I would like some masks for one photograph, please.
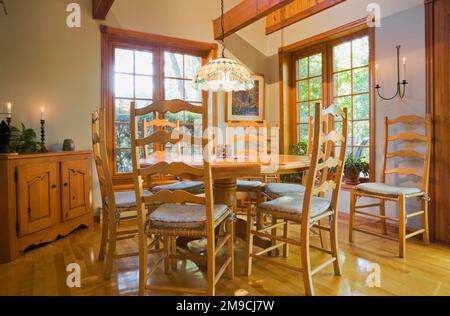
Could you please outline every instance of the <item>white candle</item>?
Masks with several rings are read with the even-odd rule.
[[[403,58],[403,77],[406,82],[406,68],[407,70],[406,63],[406,58]]]
[[[379,66],[377,63],[375,67],[376,69],[376,73],[375,80],[376,84],[378,84],[379,74]]]
[[[10,118],[11,118],[12,110],[12,106],[11,102],[8,102],[7,105],[7,117]]]
[[[44,107],[41,107],[41,120],[44,120],[44,115],[45,111]]]

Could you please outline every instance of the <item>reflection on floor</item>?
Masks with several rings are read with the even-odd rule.
[[[317,295],[450,295],[450,247],[434,244],[428,247],[421,244],[420,240],[408,241],[408,259],[397,259],[397,244],[388,240],[357,234],[357,243],[349,245],[347,241],[347,226],[340,223],[340,246],[343,277],[335,277],[331,266],[314,277],[314,282]],[[116,261],[112,278],[109,282],[102,279],[103,264],[96,260],[100,235],[99,225],[91,229],[80,230],[63,239],[28,252],[21,258],[12,263],[0,265],[0,295],[136,295],[137,291],[138,262],[137,257]],[[253,277],[243,277],[243,265],[244,241],[238,241],[236,245],[236,278],[233,282],[224,277],[220,282],[217,289],[217,295],[255,295],[259,296],[284,295],[291,296],[304,294],[302,276],[298,273],[272,266],[260,261],[255,261]],[[204,286],[203,271],[190,261],[178,263],[179,272],[168,276],[160,271],[152,282],[162,283],[173,282],[182,286]],[[71,263],[78,263],[81,267],[81,289],[69,289],[66,285],[66,266]],[[381,265],[381,288],[369,288],[365,283],[370,273],[368,269],[371,262]],[[137,243],[133,240],[121,242],[119,249],[125,251],[136,249]],[[299,261],[298,250],[291,247],[291,257],[285,260],[291,263]],[[313,252],[313,264],[320,264],[324,255]],[[148,292],[147,295],[159,295],[171,293]],[[292,226],[293,233],[298,232],[300,228]]]

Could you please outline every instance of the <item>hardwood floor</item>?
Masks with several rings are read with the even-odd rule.
[[[340,248],[343,277],[335,277],[331,266],[314,277],[314,283],[317,295],[450,295],[450,248],[444,245],[434,244],[428,247],[421,244],[420,240],[408,240],[408,259],[397,258],[397,243],[357,233],[355,245],[349,245],[347,241],[347,224],[340,223]],[[63,239],[27,252],[24,256],[10,264],[0,265],[0,295],[137,295],[137,258],[129,258],[116,261],[111,281],[106,281],[102,279],[103,263],[97,262],[97,256],[100,234],[99,225],[91,229],[80,230]],[[221,279],[217,289],[217,295],[241,296],[246,295],[266,296],[281,295],[291,296],[304,295],[302,275],[282,268],[270,266],[260,261],[254,261],[254,271],[251,277],[243,277],[244,241],[238,241],[236,245],[236,279],[232,282],[226,278]],[[161,271],[157,273],[154,282],[173,282],[181,286],[189,284],[203,285],[202,271],[190,261],[178,263],[179,272],[167,276]],[[77,263],[81,265],[81,289],[69,289],[66,285],[66,264]],[[367,268],[372,262],[381,265],[381,288],[370,288],[366,286],[366,280],[369,275]],[[135,249],[137,243],[133,240],[120,242],[119,250],[126,251]],[[324,260],[325,254],[313,254],[313,265],[318,265]],[[290,259],[281,259],[292,262],[299,259],[298,250],[292,247]],[[163,293],[149,292],[148,295],[171,294]],[[293,226],[291,229],[298,232],[298,227]]]

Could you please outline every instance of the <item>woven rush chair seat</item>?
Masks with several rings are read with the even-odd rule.
[[[262,187],[264,184],[263,182],[259,181],[255,181],[238,179],[237,182],[237,191],[241,192],[244,191],[255,191]]]
[[[116,203],[116,208],[118,209],[119,215],[121,211],[131,210],[136,210],[136,196],[134,191],[126,191],[122,192],[114,192],[115,201]],[[143,196],[150,196],[153,194],[149,191],[145,191]]]
[[[303,194],[305,191],[305,187],[301,185],[297,184],[281,183],[270,183],[265,186],[264,191],[268,196],[275,199],[279,197],[290,196],[297,196]]]
[[[146,234],[150,236],[156,234],[165,234],[177,236],[192,237],[202,237],[206,236],[206,205],[163,204],[153,212],[149,216],[146,223]],[[230,215],[232,211],[225,205],[214,205],[214,220],[218,221]]]
[[[165,190],[172,191],[182,190],[185,191],[192,193],[196,193],[204,189],[204,182],[202,181],[183,181],[175,183],[164,185],[157,186],[153,188],[152,189],[153,192],[157,192]]]
[[[302,206],[303,208],[304,195],[297,196],[287,196],[278,198],[274,200],[263,203],[260,204],[257,209],[257,212],[274,215],[278,218],[282,218],[300,222],[303,213]],[[316,197],[312,197],[311,210],[311,222],[314,222],[314,218],[322,217],[333,214],[333,210],[331,210],[330,206],[331,202],[324,198]]]
[[[357,186],[356,189],[359,191],[365,191],[363,192],[378,194],[390,196],[397,196],[402,194],[405,195],[413,195],[423,193],[419,188],[412,188],[396,186],[389,185],[381,183],[365,183]]]

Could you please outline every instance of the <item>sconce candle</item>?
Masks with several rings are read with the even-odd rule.
[[[11,118],[12,116],[12,106],[11,102],[8,102],[7,105],[7,118]]]
[[[406,80],[406,72],[407,68],[406,63],[406,58],[403,58],[403,72],[404,80]]]
[[[45,111],[44,107],[41,107],[41,120],[44,120],[44,115]]]
[[[378,84],[379,80],[378,82],[379,78],[379,66],[377,63],[375,67],[376,68],[375,83]]]

